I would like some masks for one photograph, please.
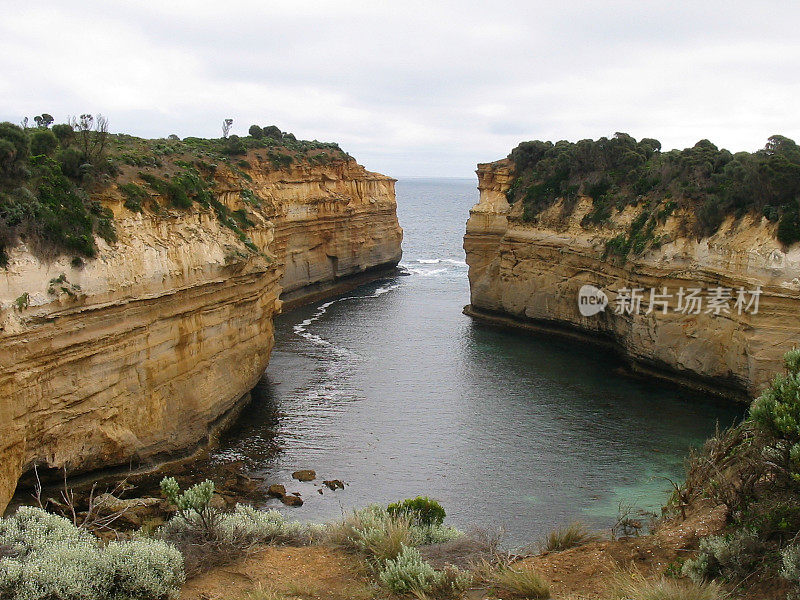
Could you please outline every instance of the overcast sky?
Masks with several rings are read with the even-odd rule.
[[[549,2],[350,2],[346,0],[306,2],[168,0],[35,2],[0,0],[0,120],[18,121],[48,111],[59,121],[83,112],[102,113],[110,118],[111,130],[150,137],[219,136],[222,118],[234,118],[233,133],[245,135],[250,124],[274,124],[303,138],[337,142],[370,169],[396,176],[471,176],[476,164],[504,157],[521,140],[594,138],[620,131],[661,140],[664,148],[687,147],[703,137],[734,151],[761,148],[770,134],[779,133],[800,140],[800,1],[650,2],[557,1]]]

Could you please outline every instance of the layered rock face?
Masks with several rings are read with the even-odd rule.
[[[535,224],[522,221],[522,206],[509,206],[505,194],[513,178],[513,167],[507,160],[478,166],[480,201],[471,209],[464,242],[469,270],[472,303],[465,312],[499,324],[586,338],[619,351],[636,369],[724,396],[742,400],[751,399],[782,367],[782,355],[800,342],[800,249],[784,250],[774,238],[774,227],[765,220],[746,217],[737,222],[729,218],[714,236],[699,240],[682,234],[681,214],[670,216],[655,232],[662,241],[659,247],[624,260],[607,256],[604,242],[625,231],[637,214],[635,206],[626,208],[603,227],[587,229],[580,227],[581,218],[591,209],[591,200],[583,197],[570,217],[561,218],[561,202],[541,214]],[[584,316],[578,306],[579,289],[588,284],[605,291],[609,305],[596,315]],[[700,288],[704,303],[686,310],[688,290]],[[715,310],[711,297],[727,292],[714,292],[718,287],[731,292],[724,309]],[[740,287],[748,304],[736,306]],[[758,309],[754,313],[753,292],[759,288]],[[641,304],[636,308],[630,297],[641,296]],[[628,290],[641,289],[636,296]]]
[[[300,164],[288,170],[274,170],[254,159],[247,173],[259,202],[243,203],[240,180],[230,169],[220,168],[216,175],[217,199],[231,210],[245,210],[252,225],[244,229],[249,247],[208,208],[131,213],[116,190],[109,190],[97,198],[114,211],[119,241],[109,247],[100,239],[98,257],[81,263],[64,256],[48,262],[33,255],[22,243],[11,251],[8,268],[0,271],[0,508],[5,507],[21,474],[36,464],[78,472],[118,465],[137,465],[182,455],[202,444],[236,414],[267,365],[273,344],[273,318],[281,309],[284,284],[296,300],[350,275],[399,262],[402,232],[395,216],[394,180],[368,171],[351,160],[319,165]]]
[[[294,304],[316,297],[334,288],[345,279],[373,270],[396,265],[401,259],[402,230],[397,222],[394,186],[395,180],[366,170],[353,161],[335,163],[324,168],[299,165],[288,171],[257,171],[253,174],[255,188],[274,203],[274,213],[270,216],[275,226],[275,249],[285,267],[282,282],[282,300]]]

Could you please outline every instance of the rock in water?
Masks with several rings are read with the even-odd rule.
[[[300,497],[293,495],[286,495],[281,498],[281,500],[284,504],[288,506],[303,506],[303,501]]]
[[[327,480],[323,481],[323,484],[332,490],[340,489],[344,489],[344,483],[337,479],[332,480]]]
[[[308,470],[299,470],[292,473],[292,477],[297,480],[304,482],[312,481],[316,479],[316,474],[314,470],[306,469]]]
[[[268,495],[274,497],[281,498],[286,495],[286,490],[284,486],[280,484],[271,484],[268,489]]]

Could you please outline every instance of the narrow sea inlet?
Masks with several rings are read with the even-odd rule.
[[[741,417],[744,409],[656,382],[624,376],[617,357],[579,343],[498,330],[477,324],[460,312],[470,298],[462,242],[465,220],[478,195],[474,179],[410,179],[397,182],[398,215],[405,232],[401,273],[326,302],[300,308],[276,319],[276,348],[265,376],[254,392],[255,399],[214,457],[214,461],[244,460],[250,472],[302,494],[304,506],[290,509],[275,501],[273,506],[303,520],[325,521],[372,502],[385,503],[412,496],[428,495],[442,501],[454,526],[504,526],[508,546],[522,545],[571,520],[581,520],[601,528],[612,525],[621,507],[656,511],[666,502],[671,486],[667,478],[682,482],[684,461],[691,446],[699,446],[718,426],[727,427]],[[297,469],[315,469],[320,480],[313,484],[293,481],[290,474]],[[321,479],[340,479],[348,485],[344,490],[318,492]]]

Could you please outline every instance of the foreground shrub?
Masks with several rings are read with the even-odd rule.
[[[734,581],[754,577],[765,580],[775,580],[780,574],[791,581],[796,575],[794,564],[798,552],[792,548],[800,532],[800,504],[797,497],[800,492],[800,351],[792,350],[784,355],[785,373],[776,376],[767,389],[751,404],[749,418],[739,425],[717,435],[706,443],[703,452],[692,457],[685,487],[676,492],[682,507],[697,498],[706,497],[726,507],[729,518],[729,533],[724,536],[711,536],[701,541],[699,555],[684,564],[682,572],[697,582],[710,580],[717,577]]]
[[[179,515],[172,519],[159,530],[159,535],[164,539],[174,540],[206,538],[223,542],[245,549],[258,545],[269,544],[287,544],[302,545],[309,544],[321,535],[322,527],[288,520],[279,512],[275,510],[261,511],[245,505],[237,505],[233,513],[216,513],[211,520],[213,526],[207,527],[201,522],[193,518]]]
[[[328,540],[344,548],[364,554],[370,559],[378,561],[396,558],[405,546],[420,546],[451,541],[460,537],[462,533],[454,528],[442,525],[433,525],[423,526],[413,523],[407,515],[402,513],[393,515],[385,507],[375,504],[357,511],[339,523],[328,526]]]
[[[777,438],[782,438],[792,442],[800,441],[800,350],[795,349],[786,353],[784,357],[784,362],[787,373],[783,375],[777,375],[771,384],[752,404],[750,410],[750,418],[763,432]]]
[[[591,542],[597,541],[600,539],[598,535],[592,533],[581,523],[575,522],[563,528],[557,529],[548,534],[541,546],[541,552],[553,552],[560,551],[575,547]]]
[[[364,554],[369,560],[380,561],[396,558],[405,546],[413,546],[410,522],[406,517],[395,517],[389,514],[384,507],[374,504],[359,510],[355,511],[341,522],[330,525],[328,531],[328,540],[332,543],[348,550]]]
[[[282,514],[275,510],[261,511],[245,505],[237,505],[232,513],[220,512],[209,505],[214,491],[213,483],[207,480],[182,492],[174,478],[165,478],[161,484],[162,492],[178,509],[179,513],[159,529],[155,534],[158,539],[174,544],[184,554],[186,572],[191,575],[221,564],[234,560],[255,546],[274,543],[303,545],[307,544],[322,536],[323,527],[286,520]]]
[[[395,559],[389,559],[385,561],[385,565],[379,574],[380,581],[390,589],[398,593],[404,593],[412,590],[425,592],[432,584],[436,577],[436,572],[434,568],[423,560],[417,549],[404,546]]]
[[[800,546],[793,544],[783,549],[781,553],[782,568],[780,574],[783,578],[797,585],[800,585]]]
[[[614,579],[611,590],[611,599],[616,600],[721,600],[727,596],[716,583],[698,583],[670,578],[648,579],[636,570],[625,573],[619,573]]]
[[[774,471],[779,483],[786,482],[795,488],[800,481],[800,350],[795,349],[784,354],[786,373],[776,376],[768,388],[750,405],[750,420],[763,438],[765,466],[769,466]]]
[[[86,531],[79,529],[66,519],[32,507],[21,507],[14,516],[0,520],[0,546],[4,547],[6,556],[0,559],[0,598],[12,600],[75,600],[113,598],[117,600],[159,600],[177,597],[184,578],[182,557],[175,548],[159,540],[140,540],[110,543],[104,547],[99,546],[97,539]]]
[[[407,516],[412,524],[425,527],[442,525],[443,521],[446,516],[446,512],[440,503],[427,497],[419,496],[419,497],[406,499],[401,502],[389,504],[387,508],[388,513],[393,516]]]
[[[388,588],[397,593],[414,593],[418,595],[432,595],[438,597],[444,597],[457,596],[469,587],[472,581],[471,573],[452,568],[437,572],[428,562],[424,561],[417,549],[404,546],[396,558],[385,561],[383,568],[379,571],[379,579]]]
[[[682,568],[682,574],[689,577],[698,584],[719,577],[729,580],[740,580],[750,575],[757,570],[764,553],[764,544],[753,530],[740,530],[723,536],[709,536],[701,540],[698,555],[693,559],[686,561]]]

